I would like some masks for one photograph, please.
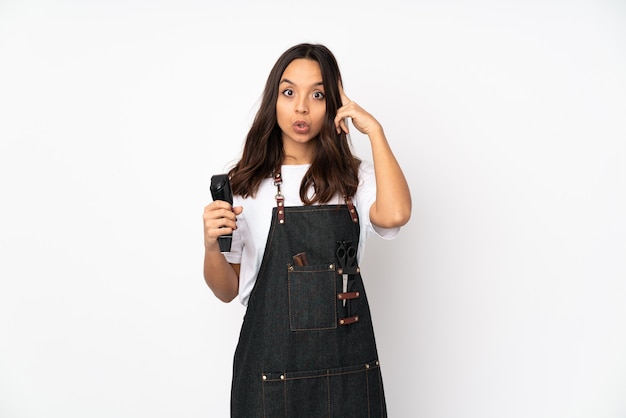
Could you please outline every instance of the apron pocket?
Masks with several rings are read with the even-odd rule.
[[[333,263],[329,263],[325,265],[301,266],[288,266],[289,319],[291,331],[329,330],[337,328],[337,306],[336,273]]]
[[[318,418],[323,417],[359,418],[368,417],[386,417],[386,412],[379,363],[375,361],[368,364],[325,370],[303,372],[263,373],[263,394],[264,416],[269,417],[297,417],[301,418],[312,417]]]

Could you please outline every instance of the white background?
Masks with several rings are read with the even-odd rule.
[[[0,0],[0,418],[60,417],[228,417],[231,363],[244,309],[238,303],[222,304],[212,295],[202,279],[202,208],[210,202],[209,179],[237,159],[271,66],[286,48],[303,41],[324,43],[336,54],[344,77],[346,93],[380,120],[410,183],[414,205],[413,218],[395,241],[370,240],[363,269],[373,314],[391,418],[624,418],[626,407],[626,4],[619,0],[541,1],[389,1],[241,2],[117,0]],[[359,156],[370,160],[367,139],[352,133]]]

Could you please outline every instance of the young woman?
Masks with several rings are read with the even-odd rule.
[[[205,243],[204,276],[209,287],[220,300],[228,302],[237,297],[247,308],[234,360],[231,402],[231,417],[386,417],[386,409],[379,362],[369,308],[358,265],[367,239],[372,233],[391,240],[408,221],[411,213],[411,199],[408,185],[387,141],[382,126],[375,118],[346,96],[336,59],[325,46],[317,44],[299,44],[285,51],[272,68],[266,84],[260,108],[247,136],[242,156],[229,173],[234,199],[233,205],[217,200],[205,207],[203,218]],[[348,117],[359,131],[369,137],[374,163],[361,161],[352,154],[349,141]],[[218,236],[231,233],[233,237],[231,252],[221,253],[217,243]]]

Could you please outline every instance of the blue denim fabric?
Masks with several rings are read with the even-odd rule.
[[[349,274],[348,292],[359,292],[359,297],[347,301],[345,306],[336,296],[342,291],[343,283],[335,253],[337,242],[350,241],[356,246],[359,238],[359,225],[353,222],[346,205],[322,205],[285,208],[285,223],[279,225],[275,208],[264,257],[255,286],[251,294],[234,359],[231,401],[231,417],[239,418],[270,417],[342,417],[387,417],[382,380],[368,303],[360,273]],[[305,251],[309,262],[307,266],[295,266],[292,256]],[[349,325],[340,325],[340,319],[358,315],[358,321]]]

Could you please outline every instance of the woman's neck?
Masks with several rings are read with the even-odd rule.
[[[314,150],[315,147],[313,142],[301,143],[301,144],[283,140],[283,158],[282,165],[296,165],[311,164],[313,160]]]
[[[286,155],[285,154],[282,164],[285,165],[302,165],[311,164],[311,158],[309,157],[305,157],[307,158],[301,157],[299,158],[294,156]]]

